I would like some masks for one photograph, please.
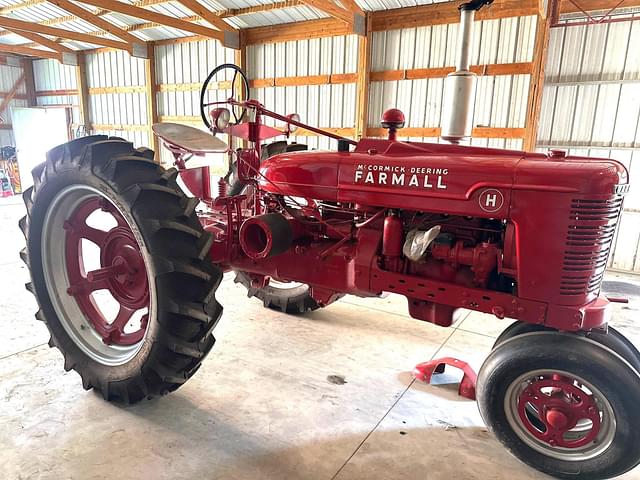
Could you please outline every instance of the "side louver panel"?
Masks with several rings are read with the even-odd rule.
[[[560,295],[587,295],[598,291],[602,282],[621,209],[622,209],[623,196],[617,196],[606,200],[594,200],[576,199],[571,202],[570,221],[565,244],[566,248],[564,258],[560,291]]]

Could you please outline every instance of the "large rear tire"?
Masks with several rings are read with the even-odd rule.
[[[195,212],[198,200],[186,196],[176,182],[177,171],[164,169],[153,162],[153,151],[146,149],[134,149],[131,143],[102,136],[93,136],[75,140],[48,151],[46,162],[33,169],[34,186],[23,193],[28,215],[19,222],[26,239],[26,249],[20,254],[30,270],[31,282],[26,286],[36,297],[39,307],[36,318],[44,321],[51,335],[49,345],[62,351],[65,371],[73,369],[81,376],[84,389],[97,389],[106,400],[128,403],[174,391],[194,374],[215,343],[212,332],[223,311],[214,295],[223,273],[207,258],[212,239],[203,229]],[[97,268],[87,267],[91,243]],[[92,215],[103,215],[104,228],[95,224]],[[116,312],[112,319],[108,308]]]

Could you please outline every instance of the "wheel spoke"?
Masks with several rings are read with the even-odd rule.
[[[104,241],[106,237],[108,232],[98,229],[91,227],[85,223],[75,222],[68,220],[64,222],[64,228],[69,231],[76,235],[77,237],[86,239],[90,241],[100,247]]]
[[[126,307],[121,305],[118,313],[116,317],[111,325],[112,330],[120,333],[124,333],[124,328],[129,321],[133,315],[137,310]]]

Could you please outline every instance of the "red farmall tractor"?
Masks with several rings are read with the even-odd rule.
[[[194,374],[214,345],[213,331],[223,312],[215,294],[224,272],[235,271],[239,282],[268,306],[291,314],[326,307],[346,294],[374,298],[387,291],[406,296],[411,316],[446,328],[456,309],[463,308],[517,320],[500,335],[477,378],[477,399],[483,419],[499,440],[517,457],[538,470],[563,478],[607,479],[627,471],[640,463],[640,353],[618,332],[608,325],[611,302],[599,292],[628,181],[626,167],[613,160],[566,156],[562,151],[545,154],[400,141],[396,137],[405,119],[397,109],[385,112],[382,125],[390,131],[388,139],[349,140],[301,123],[296,115],[282,116],[253,100],[208,102],[209,84],[222,70],[231,69],[249,91],[247,79],[236,65],[216,67],[202,87],[201,116],[213,134],[181,125],[160,124],[153,127],[175,157],[176,168],[166,170],[154,161],[154,152],[115,137],[93,136],[78,139],[49,151],[46,161],[33,171],[34,185],[23,194],[28,214],[20,223],[28,244],[22,255],[32,274],[28,286],[39,302],[37,317],[45,322],[51,334],[50,344],[63,352],[65,369],[78,371],[85,389],[98,389],[107,400],[131,403],[176,390]],[[230,161],[229,174],[220,180],[217,195],[212,194],[208,167],[187,169],[190,156],[225,151]],[[306,151],[303,145],[273,139],[287,138],[297,126],[337,140],[337,151]],[[232,149],[215,136],[219,132],[242,141],[243,147]],[[194,196],[187,196],[178,183],[179,176]]]

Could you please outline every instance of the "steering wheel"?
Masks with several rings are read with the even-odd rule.
[[[249,82],[247,77],[240,67],[234,64],[227,63],[219,65],[210,72],[202,86],[200,97],[200,112],[202,120],[210,131],[212,127],[208,117],[207,107],[222,102],[215,102],[205,103],[205,96],[208,90],[209,84],[216,74],[225,69],[231,69],[235,71],[231,83],[231,94],[230,98],[235,99],[235,93],[236,81],[238,74],[240,75],[245,89],[246,95],[249,96]],[[243,109],[241,115],[237,116],[234,107],[230,109],[237,125],[245,114],[246,109]]]

